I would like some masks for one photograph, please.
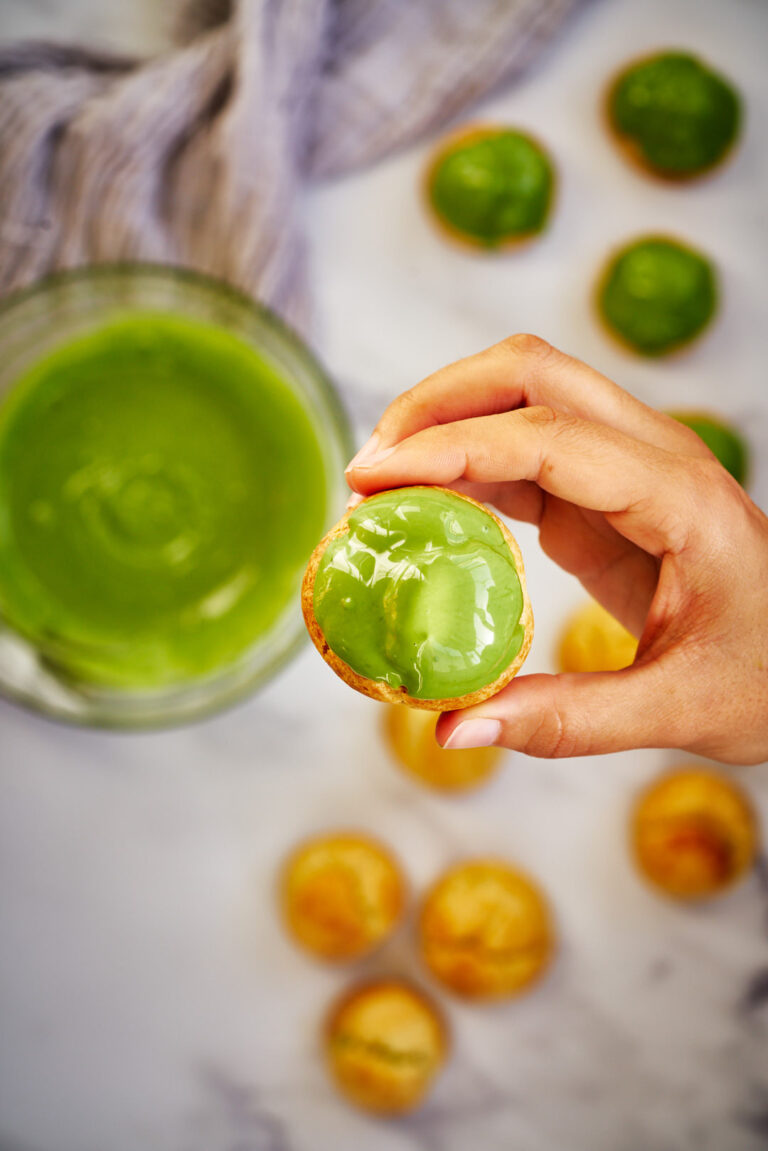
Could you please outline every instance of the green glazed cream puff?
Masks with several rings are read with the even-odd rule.
[[[479,502],[441,487],[418,486],[377,493],[354,508],[324,537],[311,557],[302,586],[302,608],[309,633],[325,661],[351,686],[372,698],[435,710],[469,707],[498,692],[518,672],[530,649],[533,632],[533,616],[526,589],[522,557],[518,545],[502,521]]]
[[[691,179],[717,166],[731,149],[738,136],[741,119],[741,103],[738,93],[726,78],[714,71],[694,56],[684,52],[661,52],[630,64],[613,81],[607,97],[607,114],[614,134],[631,159],[655,175],[674,180]]]
[[[668,414],[694,431],[738,483],[744,485],[749,469],[749,449],[746,442],[736,429],[720,417],[704,412],[675,411]]]
[[[615,253],[606,265],[598,284],[597,303],[599,313],[609,332],[636,353],[650,357],[663,356],[689,343],[705,329],[715,315],[718,294],[715,268],[704,254],[670,237],[652,235],[636,239]]]
[[[477,248],[500,249],[531,238],[545,229],[554,197],[555,181],[554,166],[546,150],[529,135],[512,129],[495,126],[474,125],[448,137],[439,144],[429,163],[426,175],[426,197],[430,209],[439,224],[452,237]]]

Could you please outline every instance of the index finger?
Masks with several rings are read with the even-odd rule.
[[[569,503],[602,513],[621,535],[654,556],[682,551],[703,515],[696,501],[701,498],[703,487],[684,456],[645,443],[599,423],[584,420],[539,405],[491,417],[479,417],[421,430],[367,462],[351,466],[348,478],[358,492],[367,496],[383,489],[420,484],[450,486],[460,479],[481,484],[528,482]]]
[[[582,419],[606,425],[649,444],[688,455],[710,455],[701,440],[680,423],[650,407],[583,362],[560,351],[534,335],[515,335],[477,354],[455,362],[434,373],[398,397],[387,407],[367,444],[355,458],[353,464],[430,427],[474,417],[498,414],[523,407],[543,405]]]

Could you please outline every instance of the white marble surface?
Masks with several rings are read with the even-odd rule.
[[[626,853],[625,820],[634,787],[680,757],[663,751],[548,763],[512,756],[488,788],[460,801],[426,794],[396,771],[378,737],[379,708],[336,681],[313,651],[308,650],[265,691],[228,714],[180,731],[138,736],[81,733],[0,704],[0,1145],[4,1151],[461,1151],[751,1151],[768,1146],[768,872],[765,865],[728,898],[691,911],[658,900],[635,876]],[[582,14],[526,80],[482,110],[528,127],[550,143],[561,166],[560,203],[551,231],[538,245],[507,259],[477,261],[443,245],[424,220],[416,194],[423,149],[307,196],[306,215],[313,252],[320,346],[363,435],[387,400],[433,367],[517,330],[532,329],[593,362],[653,403],[718,407],[746,426],[757,451],[754,493],[768,507],[768,320],[764,280],[768,159],[766,155],[768,7],[759,0],[603,0]],[[319,1054],[318,1023],[328,1002],[358,971],[330,971],[310,963],[286,942],[275,914],[273,877],[287,846],[308,832],[342,825],[369,828],[390,842],[401,856],[416,892],[454,858],[488,851],[517,859],[541,879],[555,904],[563,943],[552,973],[534,994],[501,1008],[475,1010],[444,1000],[454,1031],[455,1056],[423,1113],[399,1123],[379,1123],[345,1108],[328,1084]],[[604,77],[622,59],[663,43],[695,47],[740,80],[750,110],[743,145],[730,168],[702,185],[678,191],[646,182],[624,167],[601,130],[595,106]],[[726,303],[718,324],[693,352],[667,364],[642,364],[608,345],[590,318],[587,297],[592,270],[611,243],[645,228],[679,231],[712,253],[722,270]],[[168,22],[162,4],[119,0],[0,0],[0,34],[79,36],[137,50],[164,42]],[[549,669],[557,628],[581,591],[542,556],[532,529],[520,530],[538,622],[530,668]],[[417,972],[408,925],[381,956],[359,970]],[[768,769],[737,770],[768,826]]]

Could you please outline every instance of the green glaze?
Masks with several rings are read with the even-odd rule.
[[[638,147],[645,163],[662,175],[673,177],[691,176],[710,168],[721,160],[738,135],[741,114],[740,97],[726,79],[689,54],[677,52],[657,54],[631,66],[619,76],[610,93],[609,112],[614,129]]]
[[[86,681],[118,687],[155,687],[203,677],[233,662],[272,626],[297,593],[303,568],[326,518],[326,482],[322,452],[307,411],[285,380],[245,342],[221,329],[170,315],[132,313],[45,356],[21,377],[0,408],[0,614],[64,672]]]
[[[316,619],[331,649],[357,673],[396,689],[404,685],[410,696],[421,699],[453,698],[478,690],[497,678],[518,653],[524,639],[520,618],[524,602],[514,559],[496,521],[484,511],[453,494],[429,488],[409,488],[377,494],[358,507],[348,518],[349,532],[333,540],[324,552],[315,577],[313,606]]]
[[[439,156],[430,173],[428,192],[432,207],[445,224],[475,242],[490,248],[540,232],[545,225],[553,197],[554,171],[547,153],[530,137],[515,131],[500,129],[473,133],[449,147]]]
[[[733,427],[719,419],[700,413],[670,412],[677,420],[693,430],[704,442],[723,466],[743,486],[747,476],[749,461],[749,455],[746,442]]]
[[[620,251],[609,263],[600,286],[598,301],[602,316],[612,330],[638,353],[650,356],[664,355],[694,338],[711,320],[717,306],[717,285],[713,266],[704,255],[675,241],[661,237],[646,237],[633,242]]]

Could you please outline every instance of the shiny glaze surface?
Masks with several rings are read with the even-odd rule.
[[[404,686],[412,697],[426,699],[450,698],[477,690],[496,679],[518,653],[524,636],[519,622],[523,604],[520,582],[512,554],[496,521],[482,509],[449,492],[420,487],[381,493],[360,505],[348,518],[348,532],[330,542],[318,567],[314,590],[314,613],[331,649],[357,673],[396,688]]]

